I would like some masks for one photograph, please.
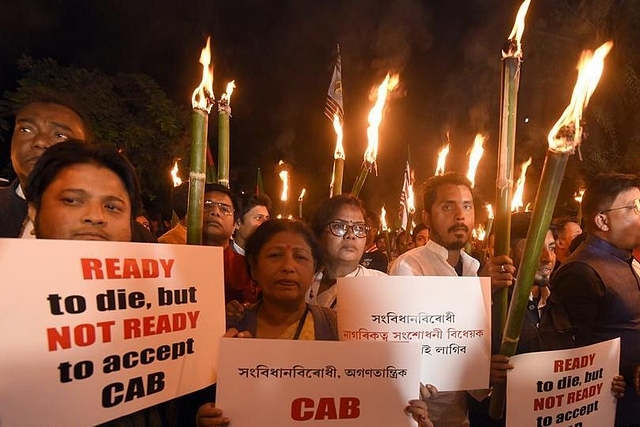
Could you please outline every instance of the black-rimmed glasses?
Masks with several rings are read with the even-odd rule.
[[[336,220],[329,223],[328,226],[330,233],[337,237],[343,237],[350,229],[357,238],[362,238],[366,237],[369,227],[363,222],[351,223],[349,222]]]
[[[618,210],[627,209],[633,209],[635,214],[639,214],[640,212],[640,198],[638,198],[633,200],[633,204],[631,205],[607,209],[599,212],[600,214]]]

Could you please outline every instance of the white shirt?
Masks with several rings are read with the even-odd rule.
[[[337,297],[337,286],[334,284],[322,293],[318,295],[318,291],[323,277],[323,272],[317,273],[311,286],[306,293],[305,299],[307,303],[321,306],[336,309],[334,305]],[[359,264],[354,270],[343,277],[357,277],[386,276],[387,274],[374,269],[368,269]]]
[[[430,239],[425,246],[415,248],[399,256],[392,265],[389,271],[389,275],[416,276],[457,276],[456,270],[447,262],[448,256],[448,250]],[[440,392],[437,397],[429,398],[428,402],[429,408],[429,415],[435,426],[452,427],[469,426],[467,397],[465,391]],[[476,276],[480,265],[477,260],[464,252],[460,251],[463,269],[463,276]],[[489,393],[485,390],[475,390],[468,392],[478,400],[483,400]]]
[[[36,238],[35,234],[34,225],[28,216],[23,220],[23,228],[22,233],[20,237],[23,238],[35,239]],[[25,196],[20,183],[16,188],[15,192],[18,196],[24,200]]]

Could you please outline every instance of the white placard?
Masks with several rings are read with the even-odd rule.
[[[351,277],[338,279],[338,317],[340,340],[391,341],[417,342],[421,344],[418,355],[422,360],[421,382],[435,385],[441,391],[482,389],[488,387],[490,363],[490,278],[468,277],[386,276],[376,277]]]
[[[614,426],[616,401],[610,391],[613,377],[618,374],[620,353],[620,339],[616,339],[576,349],[530,353],[513,356],[510,360],[515,368],[507,373],[507,426],[521,427],[578,426],[587,427]]]
[[[0,362],[0,425],[46,425],[82,426],[98,424],[202,388],[215,382],[218,338],[224,334],[224,295],[221,249],[212,247],[131,243],[16,239],[0,239],[0,269],[2,276],[0,307],[0,341],[3,347]]]
[[[415,421],[403,412],[409,400],[418,398],[420,361],[412,355],[419,351],[419,345],[404,343],[380,343],[278,340],[223,338],[220,345],[219,364],[216,404],[231,421],[231,426],[247,426],[258,425],[283,427],[305,425],[327,425],[331,423],[337,426],[415,426]]]

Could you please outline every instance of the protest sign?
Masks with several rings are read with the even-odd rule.
[[[233,425],[242,426],[261,425],[282,427],[303,425],[325,425],[331,421],[341,426],[416,426],[415,420],[403,412],[409,400],[419,398],[419,359],[412,355],[419,353],[419,345],[403,343],[381,343],[223,338],[220,347],[216,404],[231,421]]]
[[[616,401],[610,391],[613,377],[618,374],[619,364],[620,340],[616,339],[576,349],[530,353],[513,356],[510,360],[515,368],[507,373],[507,426],[517,426],[546,427],[559,425],[565,427],[614,426]]]
[[[0,239],[0,268],[2,279],[3,296],[0,300],[0,337],[3,347],[0,369],[0,412],[3,425],[40,425],[44,420],[51,425],[95,425],[205,387],[215,381],[218,340],[224,333],[224,292],[222,266],[222,252],[220,248],[181,245],[156,245],[133,243],[13,239]]]
[[[436,385],[440,391],[481,389],[488,387],[490,360],[490,283],[489,278],[468,277],[383,276],[379,277],[354,277],[338,279],[338,320],[340,340],[391,341],[402,341],[417,342],[421,344],[418,356],[422,359],[421,382]]]

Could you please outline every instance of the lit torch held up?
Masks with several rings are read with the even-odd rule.
[[[581,125],[582,115],[598,83],[604,68],[604,60],[613,46],[613,42],[607,42],[594,51],[584,51],[578,65],[578,78],[569,104],[557,122],[552,128],[548,136],[549,149],[547,153],[534,206],[521,263],[518,268],[517,276],[501,341],[500,354],[511,356],[515,354],[528,301],[535,274],[539,264],[539,258],[553,213],[566,166],[569,156],[582,141],[582,129]],[[494,387],[489,413],[494,417],[501,417],[504,408],[505,386]]]
[[[478,165],[483,155],[484,151],[484,144],[486,137],[481,134],[477,134],[475,137],[473,146],[470,151],[469,158],[469,165],[467,174],[467,178],[470,180],[472,189],[475,185],[475,178]]]
[[[368,116],[369,127],[367,129],[368,146],[364,154],[364,158],[359,175],[354,183],[351,194],[358,197],[367,176],[373,168],[375,171],[379,137],[379,126],[382,121],[384,109],[388,94],[397,87],[400,77],[396,74],[392,76],[388,73],[384,80],[378,87],[376,91],[377,95],[375,103]]]
[[[334,130],[336,134],[336,145],[334,155],[334,159],[332,177],[330,188],[330,197],[342,194],[343,174],[344,174],[345,154],[343,144],[343,128],[339,116],[334,113],[333,124]]]
[[[187,216],[187,244],[198,245],[202,244],[202,229],[204,205],[204,192],[206,177],[206,153],[207,149],[208,117],[215,100],[213,94],[213,67],[211,61],[210,38],[207,38],[206,46],[202,49],[199,61],[202,65],[203,73],[201,83],[194,91],[192,97],[192,138],[190,158],[189,189]]]
[[[218,103],[218,175],[217,182],[225,187],[229,188],[230,140],[229,122],[231,114],[230,99],[235,87],[235,79],[227,84],[226,91],[221,97]]]

